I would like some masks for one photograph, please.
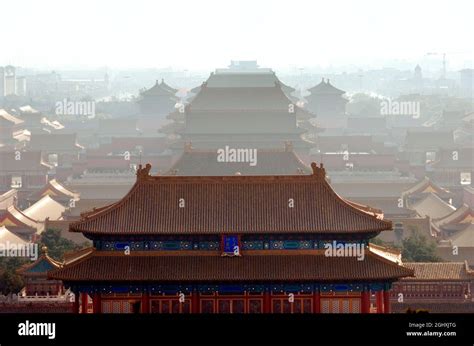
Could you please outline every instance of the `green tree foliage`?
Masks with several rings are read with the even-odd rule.
[[[31,263],[28,259],[15,257],[11,258],[0,257],[0,293],[5,294],[13,293],[17,293],[23,288],[24,284],[21,276],[16,273],[16,270],[26,263]]]
[[[40,244],[40,250],[43,246],[47,246],[48,250],[48,255],[57,260],[62,260],[65,253],[81,249],[83,246],[78,245],[71,241],[67,239],[61,237],[60,230],[52,229],[48,229],[42,234]]]
[[[442,260],[436,255],[436,243],[421,233],[417,230],[414,230],[408,238],[402,240],[402,258],[404,262],[438,262]]]
[[[21,275],[17,274],[17,270],[26,264],[33,263],[27,258],[20,258],[16,257],[10,258],[0,257],[0,294],[18,293],[24,286],[24,283]],[[68,252],[78,250],[88,245],[86,244],[78,245],[68,239],[62,238],[59,230],[49,229],[42,234],[41,239],[38,245],[40,253],[43,246],[47,246],[48,250],[48,255],[54,259],[58,260],[62,260],[65,253]]]

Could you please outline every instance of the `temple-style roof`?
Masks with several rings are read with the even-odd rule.
[[[8,229],[8,228],[4,226],[0,226],[0,244],[4,245],[8,243],[19,245],[24,245],[28,244],[28,242],[19,237],[9,230]]]
[[[457,168],[473,169],[471,168],[474,167],[474,148],[470,147],[465,148],[445,149],[439,151],[439,157],[432,165],[433,168],[450,168],[448,169]],[[453,154],[456,153],[457,157],[455,160]]]
[[[23,214],[31,219],[43,222],[45,219],[58,220],[62,218],[62,214],[65,212],[66,208],[60,203],[51,198],[49,195],[46,195],[39,200],[28,208],[23,211]]]
[[[442,218],[433,221],[434,226],[439,229],[450,230],[458,230],[464,228],[470,224],[474,223],[474,210],[465,204],[456,210]]]
[[[411,195],[424,195],[433,193],[438,196],[446,198],[453,195],[447,190],[439,186],[434,183],[427,177],[424,178],[409,188],[402,192],[402,196],[407,197]]]
[[[40,190],[32,194],[28,198],[28,200],[38,200],[45,196],[49,196],[55,199],[60,200],[71,200],[78,201],[80,198],[80,194],[71,190],[67,188],[55,179],[47,181],[49,182]]]
[[[398,264],[402,264],[402,253],[401,249],[396,248],[392,248],[371,243],[369,243],[369,250],[373,253],[386,259]]]
[[[159,234],[206,234],[309,233],[338,234],[375,233],[391,229],[391,223],[352,206],[338,196],[327,183],[325,169],[312,163],[313,173],[309,175],[257,176],[209,176],[191,177],[169,176],[150,176],[151,165],[137,169],[137,181],[127,195],[119,202],[90,214],[71,224],[70,230],[84,233],[113,235],[132,234],[154,235]],[[293,207],[289,206],[291,199]]]
[[[238,173],[244,175],[278,175],[307,174],[311,172],[311,168],[305,165],[288,144],[286,149],[276,150],[257,150],[257,164],[253,167],[247,162],[218,162],[217,157],[218,155],[216,150],[185,150],[178,160],[166,174],[167,175],[192,176],[230,176]]]
[[[177,93],[178,89],[173,88],[164,82],[164,78],[163,80],[162,78],[161,83],[157,80],[155,85],[149,89],[146,90],[142,92],[141,93],[142,96],[168,96],[172,97]]]
[[[24,171],[29,172],[37,170],[46,171],[53,167],[42,160],[41,151],[34,151],[20,152],[20,157],[16,153],[12,151],[6,152],[0,152],[0,171],[7,172],[15,172]],[[16,159],[19,157],[20,159]]]
[[[364,180],[364,181],[348,181],[333,182],[332,185],[337,192],[341,195],[352,199],[380,197],[381,198],[399,198],[402,192],[412,184],[405,181],[393,181],[383,182],[375,180],[373,181]]]
[[[13,206],[8,207],[6,211],[0,216],[0,226],[7,226],[23,228],[29,231],[28,233],[34,233],[37,231],[42,231],[43,228],[41,224],[35,220],[31,218],[26,215],[15,206],[11,205]]]
[[[132,152],[138,148],[142,149],[144,153],[160,153],[166,149],[166,137],[158,137],[112,137],[110,143],[102,144],[98,150],[106,154],[111,153],[122,153],[126,151]]]
[[[264,69],[263,70],[243,71],[244,70],[232,71],[228,70],[224,71],[219,70],[218,72],[211,74],[206,83],[206,86],[210,88],[250,88],[273,87],[276,83],[280,85],[283,92],[295,102],[295,98],[290,95],[296,90],[292,87],[287,85],[280,81],[274,72],[270,70]],[[191,89],[191,92],[195,94],[199,93],[203,85]]]
[[[30,142],[28,146],[36,150],[51,151],[55,151],[72,150],[74,151],[83,149],[85,148],[77,143],[77,134],[32,134]]]
[[[313,94],[326,94],[342,95],[346,92],[335,87],[331,84],[329,79],[327,79],[326,83],[325,81],[323,77],[321,82],[315,86],[307,90],[310,91],[312,95]]]
[[[26,105],[18,108],[20,112],[20,113],[33,114],[41,114],[41,112],[40,112],[34,108],[30,105]]]
[[[445,130],[440,131],[414,130],[409,130],[406,135],[404,146],[405,146],[405,149],[412,150],[433,150],[441,148],[452,148],[454,145],[454,139],[453,132]]]
[[[10,114],[5,110],[4,109],[0,109],[0,121],[5,121],[13,125],[20,125],[18,124],[24,123],[24,121]]]
[[[0,195],[0,212],[1,210],[5,210],[10,206],[14,205],[17,198],[18,190],[16,189],[9,189],[11,190],[7,191]]]
[[[60,262],[55,260],[48,255],[47,248],[44,246],[42,249],[42,253],[40,257],[34,262],[30,264],[26,264],[17,270],[17,273],[23,276],[33,277],[38,276],[46,276],[49,271],[54,270],[60,267]]]
[[[465,227],[451,235],[448,239],[449,239],[452,245],[459,247],[467,247],[474,248],[474,223],[470,223],[465,226]]]
[[[369,135],[319,135],[316,140],[318,147],[321,152],[337,152],[343,150],[343,147],[347,148],[348,151],[355,152],[370,152],[376,145],[373,140],[373,136]]]
[[[279,83],[285,91],[291,92],[296,89],[284,84],[279,80],[274,72],[245,72],[239,71],[238,73],[234,72],[228,73],[212,73],[207,82],[207,87],[212,88],[246,88],[269,87],[273,87],[275,83]]]
[[[425,262],[410,263],[404,262],[403,265],[408,268],[414,270],[414,276],[404,278],[403,281],[462,281],[474,279],[474,273],[470,271],[467,262],[447,262],[423,263]]]
[[[365,259],[361,262],[354,257],[326,257],[322,251],[266,251],[242,251],[243,256],[234,258],[221,256],[220,252],[210,252],[181,251],[175,254],[155,252],[133,252],[129,255],[117,252],[107,252],[95,251],[84,257],[48,274],[48,278],[70,281],[157,281],[162,282],[221,281],[308,281],[391,280],[413,275],[413,271],[367,250]]]
[[[205,82],[199,92],[188,106],[192,111],[213,111],[238,110],[239,112],[260,110],[269,111],[284,111],[289,113],[289,105],[293,103],[285,94],[282,90],[281,86],[277,83],[269,87],[250,87],[246,88],[240,87],[213,88],[207,87]],[[295,114],[300,107],[295,106]]]
[[[409,207],[414,210],[422,217],[428,216],[433,219],[441,218],[451,213],[456,210],[453,206],[447,203],[440,198],[436,195],[431,192],[420,200]]]

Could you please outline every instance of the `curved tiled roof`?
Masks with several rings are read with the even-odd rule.
[[[468,223],[473,223],[474,217],[474,210],[467,205],[468,204],[464,204],[456,210],[449,214],[441,218],[437,219],[433,221],[434,226],[438,229],[454,225],[461,223],[470,224]]]
[[[150,165],[137,171],[137,181],[127,195],[119,202],[92,213],[88,213],[80,220],[71,224],[70,230],[78,232],[109,235],[130,234],[150,235],[163,234],[217,234],[228,233],[237,234],[274,233],[316,233],[331,234],[372,233],[391,229],[391,222],[383,220],[351,205],[337,195],[326,181],[325,170],[313,163],[313,174],[307,175],[261,176],[222,176],[210,177],[149,176]],[[294,207],[289,207],[292,198]],[[184,208],[178,205],[184,202]]]
[[[313,94],[332,94],[341,95],[345,93],[346,92],[335,87],[330,83],[329,79],[328,78],[326,83],[323,78],[321,82],[315,86],[307,90],[310,91],[312,95]]]
[[[243,88],[239,87],[217,88],[209,88],[205,82],[199,92],[188,106],[193,111],[214,111],[237,110],[256,111],[254,110],[276,111],[288,112],[289,105],[293,103],[281,89],[281,85],[277,84],[267,87],[249,87]],[[295,113],[299,112],[300,108],[295,105]]]
[[[249,251],[241,257],[222,257],[219,252],[208,254],[192,254],[192,250],[187,254],[172,255],[142,252],[127,254],[96,251],[68,265],[49,273],[49,278],[67,281],[148,281],[171,282],[214,281],[330,281],[371,280],[395,280],[399,278],[414,275],[412,270],[369,252],[362,262],[353,257],[328,257],[319,251],[296,252],[292,251],[280,252],[276,254],[266,251]]]
[[[4,245],[8,243],[12,243],[19,245],[19,244],[24,245],[28,244],[28,242],[19,237],[8,229],[8,228],[4,226],[0,226],[0,244]]]
[[[434,193],[431,192],[426,195],[427,196],[414,204],[409,208],[414,210],[422,217],[428,216],[433,219],[441,218],[446,216],[450,214],[456,210],[453,206],[447,203],[440,198]]]
[[[66,208],[60,203],[51,198],[49,195],[45,195],[39,200],[28,208],[23,211],[22,213],[31,219],[36,220],[42,222],[47,218],[54,220],[58,220],[62,218],[62,214],[66,211]]]
[[[405,262],[404,266],[413,270],[415,275],[414,277],[407,278],[403,280],[411,280],[415,281],[422,280],[437,280],[435,281],[444,280],[465,280],[474,279],[474,273],[469,271],[468,270],[467,263],[463,262],[429,263],[409,263]]]
[[[48,271],[56,269],[60,267],[60,262],[55,260],[48,255],[47,250],[43,247],[43,252],[41,256],[34,262],[30,264],[26,264],[17,270],[17,273],[26,276],[44,276]]]
[[[167,96],[174,96],[174,94],[176,94],[178,90],[174,88],[173,88],[164,82],[164,79],[162,79],[160,84],[158,80],[157,80],[155,85],[149,89],[142,92],[141,95],[143,96],[147,95],[154,96],[162,95]]]
[[[246,162],[232,162],[224,163],[216,161],[218,155],[216,150],[199,150],[191,149],[184,152],[169,171],[167,174],[171,175],[190,176],[217,175],[223,176],[230,175],[234,175],[237,171],[244,175],[265,175],[269,174],[274,175],[286,174],[287,175],[294,174],[311,173],[311,168],[305,165],[302,161],[291,149],[274,150],[257,150],[258,160],[256,166],[251,166]]]
[[[405,191],[403,191],[402,196],[408,196],[414,194],[421,194],[434,193],[442,197],[450,196],[451,194],[449,191],[435,184],[427,177],[416,183]]]

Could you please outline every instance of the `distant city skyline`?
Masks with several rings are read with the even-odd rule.
[[[424,61],[440,67],[445,52],[449,70],[472,68],[473,54],[469,36],[474,30],[471,17],[474,12],[473,1],[456,1],[447,6],[444,2],[416,1],[376,1],[372,0],[327,2],[319,1],[244,1],[234,2],[209,0],[169,2],[137,0],[131,1],[55,1],[14,0],[2,4],[2,21],[4,28],[0,35],[3,48],[0,57],[0,64],[44,69],[65,68],[89,69],[102,67],[119,68],[166,68],[196,70],[211,70],[229,65],[230,60],[257,60],[261,66],[282,70],[295,70],[304,68],[347,66],[382,68]]]

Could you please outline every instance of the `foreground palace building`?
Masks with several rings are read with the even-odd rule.
[[[405,267],[381,248],[369,246],[368,241],[382,232],[393,229],[391,222],[384,220],[380,211],[345,200],[336,194],[326,180],[325,169],[313,163],[311,174],[252,176],[150,176],[151,165],[138,169],[136,183],[125,197],[118,202],[83,214],[80,220],[71,224],[70,231],[82,233],[94,242],[94,247],[69,256],[59,268],[49,272],[49,278],[60,280],[76,294],[75,311],[102,313],[118,312],[132,313],[329,313],[390,312],[389,291],[393,282],[403,277],[413,276],[413,270]],[[328,252],[329,245],[336,245],[341,251]],[[350,246],[360,248],[362,252],[349,251]]]

